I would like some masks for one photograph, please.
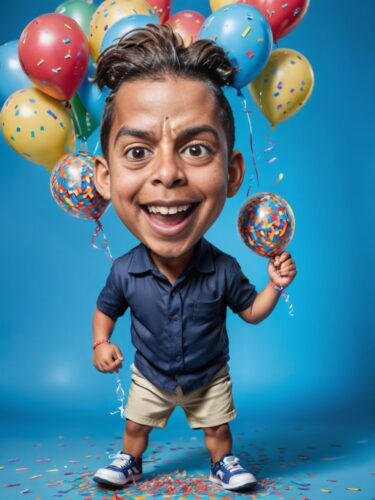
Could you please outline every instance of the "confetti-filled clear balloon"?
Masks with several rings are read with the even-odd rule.
[[[9,97],[2,108],[1,114],[2,130],[4,137],[10,146],[19,154],[31,162],[52,168],[63,155],[73,150],[74,144],[74,133],[72,120],[64,106],[59,102],[37,89],[30,87],[16,92]]]
[[[56,164],[51,174],[50,184],[51,192],[56,202],[63,210],[76,217],[84,219],[99,219],[109,204],[109,201],[104,199],[97,191],[94,184],[93,175],[93,170],[95,157],[85,152],[78,152],[80,153],[66,155]]]
[[[247,246],[258,254],[268,257],[273,257],[279,254],[284,250],[291,240],[293,236],[295,228],[295,220],[293,212],[288,203],[279,195],[272,193],[257,193],[247,199],[240,211],[238,218],[238,229],[242,240]]]

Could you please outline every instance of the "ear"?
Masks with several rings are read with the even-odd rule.
[[[231,159],[229,163],[228,170],[228,176],[227,197],[230,198],[234,196],[238,191],[242,183],[244,177],[245,169],[245,162],[241,152],[237,150],[233,151]]]
[[[94,171],[94,182],[96,189],[102,197],[108,200],[112,199],[111,198],[110,191],[110,176],[108,164],[104,157],[99,156],[95,158]]]

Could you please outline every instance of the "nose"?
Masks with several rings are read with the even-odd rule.
[[[161,150],[154,161],[155,165],[152,175],[151,181],[153,185],[161,184],[167,188],[170,188],[184,185],[187,181],[182,161],[174,152],[172,148],[170,148]]]

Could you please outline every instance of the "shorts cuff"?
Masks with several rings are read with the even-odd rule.
[[[189,424],[192,429],[195,429],[207,427],[211,427],[223,424],[228,422],[236,418],[237,414],[235,409],[232,410],[232,411],[225,415],[220,417],[203,419],[198,420],[196,419],[188,419]]]
[[[124,413],[126,418],[133,421],[138,424],[152,426],[152,427],[165,428],[165,427],[167,423],[167,419],[155,419],[147,417],[141,417],[137,415],[135,415],[125,409]]]

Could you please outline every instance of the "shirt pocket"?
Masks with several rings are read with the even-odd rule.
[[[222,298],[212,300],[208,301],[203,301],[201,300],[197,301],[193,301],[193,317],[194,321],[200,324],[203,323],[208,323],[217,322],[221,321],[224,315],[225,311],[225,305]]]

